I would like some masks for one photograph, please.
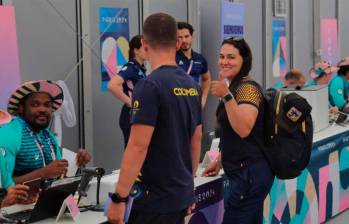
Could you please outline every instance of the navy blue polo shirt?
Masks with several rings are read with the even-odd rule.
[[[140,124],[154,126],[154,131],[150,143],[145,161],[141,170],[141,188],[143,192],[140,197],[136,199],[133,205],[133,209],[148,212],[167,213],[181,210],[187,208],[190,204],[194,202],[194,187],[192,171],[191,153],[191,139],[197,126],[201,124],[201,103],[197,84],[181,69],[176,66],[162,66],[155,70],[145,79],[139,81],[134,91],[132,102],[131,119],[131,124]]]
[[[192,50],[192,58],[187,58],[181,50],[178,50],[176,54],[176,62],[179,67],[180,67],[195,80],[197,84],[199,84],[201,75],[205,74],[208,71],[208,67],[206,59],[200,54]]]
[[[122,77],[124,80],[123,87],[123,91],[127,96],[132,97],[132,93],[135,85],[137,84],[138,80],[145,78],[146,76],[145,74],[146,70],[144,66],[139,64],[136,60],[132,59],[126,63],[119,72],[118,75]]]

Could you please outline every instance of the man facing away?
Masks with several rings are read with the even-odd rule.
[[[151,67],[152,73],[145,79],[139,81],[133,92],[131,116],[131,131],[129,141],[122,160],[119,180],[115,190],[111,197],[112,202],[108,210],[108,220],[113,223],[124,223],[125,203],[132,187],[139,173],[141,181],[139,185],[141,194],[134,201],[128,223],[135,224],[158,224],[162,223],[171,224],[182,223],[187,212],[194,202],[194,188],[193,177],[198,165],[201,145],[200,141],[202,132],[201,121],[201,105],[197,84],[180,68],[176,66],[175,56],[176,50],[176,21],[169,15],[162,13],[150,15],[144,22],[142,43]]]
[[[181,43],[180,48],[176,53],[176,62],[178,66],[179,66],[199,84],[200,82],[200,76],[201,78],[201,98],[202,108],[204,108],[206,104],[208,94],[211,81],[211,76],[208,67],[206,59],[200,54],[196,52],[192,49],[192,45],[194,30],[191,24],[184,22],[177,22],[177,37]]]

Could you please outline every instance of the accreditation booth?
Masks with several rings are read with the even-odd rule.
[[[299,177],[291,180],[275,180],[270,192],[264,203],[264,223],[292,223],[296,224],[303,223],[309,224],[318,223],[322,223],[343,211],[349,207],[349,126],[332,125],[324,130],[314,134],[314,142],[310,162],[308,166]],[[186,223],[193,224],[220,224],[222,220],[224,211],[223,202],[223,192],[225,184],[222,175],[214,177],[202,177],[201,174],[204,168],[200,167],[194,180],[195,184],[195,192],[197,204],[192,214],[186,217]],[[107,220],[102,212],[82,212],[76,222],[67,214],[60,219],[58,223],[102,223]],[[101,202],[107,197],[107,193],[114,190],[117,181],[119,173],[115,171],[111,174],[102,177],[100,194]],[[88,201],[93,204],[96,193],[96,181],[92,180],[90,186]],[[55,218],[51,218],[37,223],[55,223]],[[178,195],[180,198],[180,191]]]
[[[326,222],[332,217],[342,212],[349,207],[349,126],[332,125],[324,130],[314,134],[313,147],[310,162],[308,166],[299,177],[291,180],[280,180],[276,178],[269,194],[264,203],[264,223],[292,223],[296,224],[303,223],[309,224]],[[217,185],[221,178],[209,182],[196,188],[196,194],[198,202],[198,206],[194,214],[188,218],[188,223],[193,224],[204,224],[202,223],[216,224],[221,223],[221,219],[224,211],[222,204],[217,203],[218,199],[214,199],[211,192],[223,198],[221,190],[223,190],[224,182],[222,179],[223,188]],[[215,220],[211,219],[214,215]],[[202,193],[201,189],[205,189]],[[198,177],[199,179],[205,177]]]

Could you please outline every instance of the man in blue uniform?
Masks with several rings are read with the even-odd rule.
[[[135,35],[131,40],[129,44],[129,61],[123,66],[121,70],[117,75],[112,78],[108,84],[108,88],[111,93],[121,101],[125,104],[122,108],[119,119],[119,124],[124,136],[124,147],[126,147],[129,137],[131,125],[130,122],[130,112],[132,93],[135,86],[139,80],[146,77],[146,70],[144,66],[145,57],[143,48],[141,42],[142,35]]]
[[[199,160],[201,143],[201,106],[198,86],[181,68],[177,67],[175,59],[176,45],[176,21],[169,15],[162,13],[150,15],[144,22],[142,43],[144,47],[152,72],[146,79],[140,80],[134,90],[132,99],[131,120],[132,125],[130,136],[121,165],[120,177],[114,193],[110,195],[112,202],[108,210],[108,220],[113,223],[123,223],[125,211],[125,203],[139,172],[141,181],[140,185],[141,193],[139,197],[135,199],[128,224],[155,224],[160,223],[173,224],[182,223],[188,210],[194,202],[194,189],[193,176],[196,172]]]
[[[330,81],[329,86],[329,97],[330,105],[334,107],[337,107],[340,111],[344,108],[348,101],[349,93],[349,86],[348,82],[349,78],[349,57],[342,59],[338,64],[339,69],[338,71],[338,75],[336,76]]]
[[[208,67],[206,59],[200,54],[196,52],[192,49],[193,34],[194,30],[192,26],[188,23],[184,22],[177,22],[177,37],[181,43],[180,49],[176,52],[176,62],[178,66],[179,66],[199,84],[200,84],[200,77],[201,79],[201,98],[202,108],[204,108],[206,103],[211,81],[211,76]]]

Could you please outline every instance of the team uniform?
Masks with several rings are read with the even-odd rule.
[[[154,130],[145,160],[141,170],[141,180],[140,187],[142,192],[138,198],[134,201],[130,218],[129,223],[176,223],[184,217],[187,209],[194,201],[194,187],[191,158],[191,139],[197,126],[201,124],[201,103],[197,84],[184,73],[182,69],[175,66],[162,66],[155,70],[145,79],[139,81],[133,93],[132,102],[131,124],[139,124],[153,126]]]
[[[329,86],[329,98],[330,104],[331,106],[335,106],[339,109],[341,110],[344,108],[348,101],[347,100],[349,95],[348,90],[349,86],[348,82],[344,79],[343,75],[337,75],[330,81]]]
[[[201,83],[200,82],[200,77],[204,74],[208,72],[208,67],[206,59],[200,54],[192,50],[192,58],[188,59],[180,49],[176,54],[176,61],[177,65],[183,69],[186,73],[192,77],[197,84]]]
[[[225,214],[224,212],[223,224],[238,223],[260,223],[263,219],[263,202],[273,184],[274,176],[264,156],[260,147],[264,142],[264,108],[263,95],[259,86],[256,82],[249,81],[236,84],[232,93],[238,105],[247,104],[254,106],[258,109],[258,115],[254,126],[249,136],[245,138],[241,138],[233,129],[228,119],[227,113],[225,109],[224,103],[220,103],[217,110],[217,119],[220,129],[220,144],[222,164],[225,174],[224,178],[227,186],[224,192]]]
[[[146,70],[144,66],[139,64],[136,60],[131,59],[128,63],[126,63],[118,74],[118,75],[124,79],[123,88],[123,92],[132,99],[132,94],[135,86],[140,79],[144,79],[146,76],[145,71],[146,73]],[[130,108],[125,104],[124,104],[121,111],[119,119],[119,125],[123,133],[124,137],[124,143],[126,147],[128,140],[130,132]]]
[[[43,129],[38,132],[34,132],[28,123],[19,116],[0,128],[0,148],[5,151],[3,153],[7,164],[9,173],[15,176],[20,176],[44,167],[53,161],[62,159],[61,151],[53,133],[48,129]]]

